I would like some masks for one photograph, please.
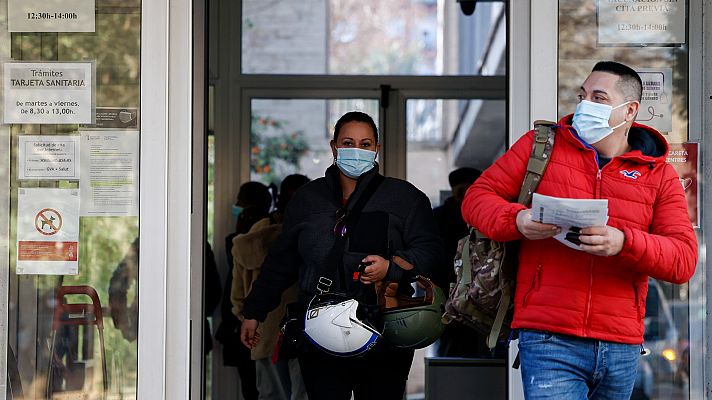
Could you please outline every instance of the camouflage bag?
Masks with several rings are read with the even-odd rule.
[[[499,339],[508,337],[513,311],[513,301],[515,288],[518,251],[518,242],[498,242],[488,238],[473,228],[469,235],[459,241],[454,263],[456,282],[451,286],[443,317],[443,323],[457,321],[487,335],[487,346],[493,350]],[[554,142],[555,126],[553,122],[537,120],[534,124],[535,137],[524,181],[520,190],[518,202],[527,205],[531,202],[532,193],[536,190],[550,157]]]

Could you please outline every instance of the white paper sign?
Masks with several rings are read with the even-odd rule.
[[[10,32],[95,32],[95,0],[8,0],[8,28]]]
[[[32,63],[19,63],[9,62],[4,64],[3,82],[4,86],[4,124],[80,124],[93,122],[93,63],[89,62],[66,63],[62,62]]]
[[[652,127],[661,132],[672,132],[672,68],[642,68],[637,70],[641,78],[643,85],[643,90],[641,104],[635,121]]]
[[[686,23],[685,18],[686,0],[598,0],[598,43],[613,45],[660,45],[685,44]]]
[[[139,131],[88,131],[81,133],[81,174],[80,187],[82,196],[81,205],[81,216],[138,216],[138,210],[139,176],[138,171],[139,141]]]
[[[18,180],[34,179],[65,180],[79,180],[79,151],[80,141],[78,135],[70,136],[41,136],[21,135],[17,137],[19,142],[18,173]]]
[[[78,189],[30,188],[18,188],[17,240],[17,274],[66,275],[73,275],[78,273],[79,211],[79,205],[80,197]]]

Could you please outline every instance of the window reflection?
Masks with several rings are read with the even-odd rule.
[[[88,398],[135,399],[137,378],[138,280],[138,243],[139,221],[137,216],[80,216],[79,223],[78,275],[16,275],[16,258],[18,191],[23,188],[45,188],[76,189],[79,185],[77,181],[53,180],[17,180],[18,150],[18,135],[77,135],[80,130],[98,129],[94,126],[64,125],[24,125],[10,125],[12,149],[2,163],[10,166],[9,258],[10,262],[8,303],[8,366],[9,398]],[[140,117],[140,68],[141,0],[96,0],[96,33],[13,33],[10,38],[11,60],[36,61],[96,61],[95,94],[97,107],[127,108],[132,120]],[[131,126],[140,126],[137,120]]]

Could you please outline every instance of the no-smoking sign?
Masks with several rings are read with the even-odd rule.
[[[43,235],[50,236],[58,233],[62,226],[62,219],[61,215],[57,210],[49,208],[45,208],[40,211],[36,214],[34,223],[37,231]]]

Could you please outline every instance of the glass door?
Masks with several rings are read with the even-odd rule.
[[[4,377],[0,398],[49,399],[89,398],[135,399],[137,390],[138,314],[139,151],[141,108],[141,0],[65,2],[60,10],[44,1],[0,1],[0,9],[9,13],[0,26],[0,57],[3,63],[3,112],[1,164],[2,188],[0,287],[0,346]]]

